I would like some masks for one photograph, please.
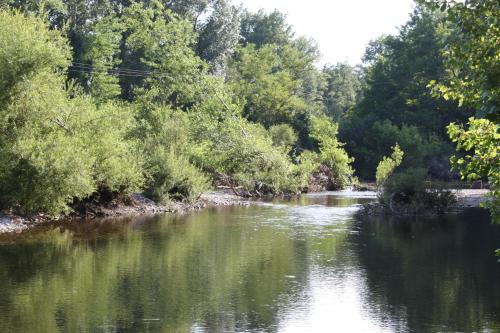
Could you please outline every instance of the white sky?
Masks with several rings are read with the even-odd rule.
[[[313,37],[318,43],[322,54],[321,64],[326,63],[334,64],[338,62],[347,62],[353,65],[360,63],[366,46],[369,41],[383,34],[392,34],[397,32],[397,28],[405,23],[409,18],[409,13],[413,11],[414,5],[414,0],[283,0],[234,0],[235,4],[242,4],[251,11],[256,11],[261,8],[271,11],[277,9],[287,14],[289,24],[293,26],[297,36]]]

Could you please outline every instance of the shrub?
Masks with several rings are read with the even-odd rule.
[[[24,17],[15,12],[0,11],[0,63],[3,67],[0,85],[2,89],[0,100],[0,205],[4,208],[17,206],[25,213],[44,212],[56,215],[70,210],[69,204],[75,199],[84,199],[100,188],[112,191],[125,191],[139,188],[142,183],[142,171],[139,157],[134,152],[135,143],[126,139],[133,122],[134,116],[110,104],[97,108],[91,99],[82,95],[77,87],[66,85],[64,76],[56,71],[67,65],[69,50],[63,37],[55,31],[50,31],[39,19]]]
[[[151,178],[148,188],[146,190],[146,195],[157,201],[165,204],[172,200],[181,200],[194,201],[201,193],[209,188],[209,183],[207,178],[202,172],[189,162],[188,158],[181,154],[177,154],[173,147],[169,148],[157,145],[148,157],[148,168]]]
[[[287,124],[281,124],[279,125],[274,125],[269,128],[269,132],[274,146],[277,147],[283,147],[287,151],[297,143],[298,137],[297,135],[291,126]]]
[[[427,170],[423,168],[412,168],[393,174],[386,183],[384,187],[384,197],[387,203],[390,201],[403,204],[411,204],[416,197],[417,194],[424,191],[426,178],[427,174]]]
[[[4,207],[20,205],[26,213],[42,211],[55,215],[69,211],[69,204],[75,199],[82,199],[90,195],[98,189],[123,192],[140,188],[142,184],[142,168],[139,157],[135,153],[135,143],[125,139],[134,117],[111,105],[96,108],[91,99],[78,95],[78,91],[72,91],[73,99],[68,97],[69,92],[64,89],[62,78],[50,73],[41,73],[29,81],[23,83],[22,93],[17,94],[11,103],[2,109],[3,114],[8,120],[1,125],[0,154],[2,158],[0,170],[0,184],[2,189],[0,204]]]
[[[383,186],[389,178],[394,172],[397,167],[401,164],[403,160],[404,152],[400,148],[398,144],[392,148],[393,150],[391,156],[382,158],[384,159],[379,163],[377,168],[376,175],[376,182],[378,187]]]
[[[279,147],[274,146],[269,134],[262,125],[251,123],[239,116],[231,117],[221,121],[200,113],[192,114],[193,134],[197,143],[193,152],[193,156],[196,163],[205,169],[224,174],[233,177],[237,184],[249,191],[263,189],[268,193],[276,194],[285,193],[295,193],[305,186],[304,181],[305,177],[302,173],[305,169],[294,165],[286,153]]]
[[[438,211],[442,211],[451,205],[456,201],[456,197],[450,191],[426,181],[427,175],[427,170],[423,168],[409,168],[409,169],[395,173],[387,180],[383,188],[382,195],[379,199],[384,203],[390,205],[392,209],[397,209],[401,208],[408,209],[415,213],[421,210],[426,210],[430,209]]]
[[[101,104],[96,108],[89,100],[80,107],[88,113],[93,113],[91,118],[83,124],[80,129],[85,139],[85,144],[93,160],[93,177],[98,189],[114,192],[129,192],[141,190],[144,184],[143,156],[139,148],[141,143],[130,135],[137,125],[133,108],[123,104],[115,104],[111,103]]]
[[[191,139],[190,129],[191,125],[189,117],[186,113],[174,110],[169,107],[163,107],[143,108],[140,113],[140,125],[135,132],[135,137],[142,141],[144,149],[145,168],[148,180],[146,184],[146,195],[157,201],[165,203],[171,200],[182,200],[193,201],[204,191],[209,188],[208,178],[190,160],[191,153],[195,144]]]
[[[355,160],[348,156],[347,152],[343,148],[344,144],[340,143],[337,138],[338,129],[338,125],[330,121],[326,116],[318,117],[313,116],[310,120],[311,122],[311,138],[317,141],[319,146],[319,154],[321,163],[327,166],[333,172],[335,185],[339,188],[343,188],[354,183],[355,179],[353,175],[354,171],[351,166],[351,163]]]

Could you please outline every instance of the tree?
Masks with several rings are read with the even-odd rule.
[[[189,21],[180,18],[170,10],[165,8],[161,3],[156,2],[147,6],[139,3],[135,3],[125,9],[123,19],[127,29],[127,37],[125,43],[126,53],[137,54],[148,75],[144,80],[135,83],[133,94],[142,98],[144,102],[152,103],[156,105],[169,104],[176,108],[188,108],[196,101],[196,97],[204,88],[202,79],[206,73],[207,66],[195,53],[193,49],[196,39],[195,33]]]
[[[70,62],[70,47],[60,31],[50,29],[42,19],[24,16],[18,12],[0,10],[0,66],[3,70],[0,82],[0,187],[0,204],[2,208],[18,207],[23,213],[44,212],[54,215],[70,211],[69,205],[75,200],[83,199],[99,191],[105,191],[121,193],[139,189],[143,180],[142,169],[135,141],[125,139],[134,125],[134,115],[126,108],[108,104],[97,107],[91,98],[82,94],[77,86],[65,83],[64,72]]]
[[[43,17],[50,23],[51,27],[61,29],[64,22],[64,18],[67,14],[67,9],[66,5],[63,0],[44,0],[40,1],[34,0],[0,0],[0,8],[4,6],[7,7],[19,10],[30,15],[39,16]]]
[[[326,113],[333,119],[337,121],[353,109],[361,97],[361,92],[362,86],[360,74],[356,72],[356,69],[347,64],[341,63],[333,66],[325,66],[323,69],[323,73],[326,78],[327,85],[324,91],[324,98],[326,109]]]
[[[219,0],[214,4],[212,13],[206,22],[199,27],[199,35],[197,47],[197,52],[200,57],[209,63],[211,72],[221,75],[225,73],[225,67],[226,61],[233,53],[240,39],[240,20],[238,8],[229,4],[227,0]]]
[[[194,22],[194,27],[195,29],[197,24],[200,18],[200,17],[213,2],[215,0],[162,0],[162,5],[176,13],[183,18]]]
[[[123,25],[114,14],[102,18],[91,27],[91,32],[86,36],[85,47],[79,58],[85,63],[75,63],[71,68],[73,71],[81,73],[83,86],[96,100],[101,102],[116,98],[121,95],[121,88],[119,84],[119,77],[115,74],[119,73],[114,69],[121,64],[120,53],[120,46],[122,41]]]
[[[243,11],[241,18],[241,33],[244,45],[249,44],[253,44],[258,48],[268,44],[284,45],[289,43],[292,39],[294,35],[292,28],[286,21],[286,15],[276,10],[268,14],[264,10],[260,10],[256,13],[251,13],[247,11]]]
[[[446,99],[452,99],[458,101],[460,105],[464,104],[478,111],[477,117],[486,117],[498,123],[500,116],[498,106],[500,95],[500,62],[499,58],[500,44],[500,4],[493,0],[473,0],[464,2],[435,0],[437,1],[421,1],[434,8],[439,8],[446,14],[446,21],[456,32],[456,37],[450,40],[444,53],[446,67],[453,74],[449,80],[434,79],[431,83],[437,93]]]
[[[273,44],[266,45],[259,49],[252,44],[245,47],[240,48],[229,66],[229,81],[236,95],[242,98],[244,102],[243,115],[252,121],[260,123],[266,127],[282,123],[292,124],[299,114],[306,112],[307,106],[305,100],[298,95],[300,83],[285,66],[285,60],[277,53],[278,46]]]
[[[452,73],[452,77],[448,80],[441,81],[436,79],[430,83],[437,95],[453,100],[477,110],[476,117],[485,119],[469,119],[468,129],[460,125],[452,124],[448,127],[450,136],[458,145],[457,149],[467,151],[465,159],[455,160],[455,164],[461,171],[464,178],[473,179],[484,177],[489,178],[492,188],[491,196],[492,200],[488,205],[491,209],[494,221],[499,222],[500,180],[500,161],[497,156],[500,114],[498,105],[500,94],[500,4],[493,0],[473,0],[465,2],[435,0],[431,1],[420,1],[433,8],[439,8],[444,12],[446,21],[458,32],[456,38],[450,41],[444,53],[448,70]]]
[[[278,124],[290,124],[299,135],[300,140],[299,144],[303,147],[311,148],[311,144],[308,129],[308,115],[321,115],[324,111],[322,97],[324,86],[324,80],[322,74],[315,68],[315,63],[319,56],[318,48],[315,43],[307,39],[300,38],[281,44],[269,44],[258,47],[252,43],[241,47],[229,62],[229,70],[228,74],[229,82],[236,95],[242,99],[244,107],[243,114],[249,120],[263,124],[266,128]]]
[[[384,36],[370,44],[365,55],[365,85],[359,102],[348,115],[341,120],[340,139],[347,143],[346,148],[355,159],[355,167],[359,175],[364,178],[373,179],[378,162],[389,153],[387,150],[396,140],[405,152],[404,168],[409,166],[426,168],[434,177],[449,179],[453,176],[449,171],[450,167],[447,159],[452,153],[452,145],[444,128],[451,122],[462,122],[466,120],[467,109],[461,108],[453,101],[436,100],[429,91],[427,86],[429,81],[436,78],[446,78],[450,75],[446,69],[441,51],[449,39],[453,37],[453,32],[441,24],[441,17],[432,11],[417,7],[408,23],[401,28],[399,34],[392,36]],[[390,135],[397,136],[389,140]]]
[[[491,191],[490,196],[491,200],[483,204],[490,209],[495,223],[500,223],[500,140],[500,129],[498,125],[486,119],[480,119],[470,118],[467,129],[463,125],[451,124],[447,127],[451,138],[457,145],[457,150],[466,152],[465,157],[452,157],[453,165],[460,169],[463,178],[471,181],[479,179],[486,178],[490,180]]]

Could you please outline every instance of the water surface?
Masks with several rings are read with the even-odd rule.
[[[480,210],[432,219],[354,218],[358,204],[374,200],[370,196],[345,192],[305,196],[297,200],[262,203],[248,207],[220,208],[182,217],[173,216],[61,225],[14,237],[0,238],[0,332],[451,332],[500,332],[500,267],[492,253],[500,244],[500,227],[491,225],[487,213]]]

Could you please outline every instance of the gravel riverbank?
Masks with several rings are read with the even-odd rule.
[[[215,191],[202,194],[199,199],[193,203],[173,202],[168,205],[163,205],[156,203],[140,194],[134,194],[130,196],[127,204],[120,202],[112,202],[106,205],[94,204],[90,204],[85,207],[85,212],[63,216],[57,219],[48,216],[43,214],[39,214],[28,218],[12,214],[8,212],[0,212],[0,234],[7,233],[18,233],[51,222],[59,220],[75,220],[105,218],[113,218],[135,216],[148,216],[162,214],[181,214],[200,210],[211,207],[228,206],[249,205],[249,202],[229,192],[219,191]],[[460,211],[467,208],[479,207],[485,196],[489,190],[454,190],[458,202],[450,208],[450,211]],[[363,206],[359,213],[362,215],[394,215],[387,206],[376,203],[371,203]]]
[[[140,194],[134,194],[129,197],[127,204],[120,202],[112,202],[106,205],[90,204],[85,207],[85,211],[77,214],[73,213],[67,216],[62,216],[55,219],[43,214],[39,214],[29,217],[24,217],[7,212],[0,212],[0,234],[5,233],[17,233],[51,222],[61,220],[75,220],[135,216],[143,216],[172,213],[175,214],[181,214],[200,210],[211,207],[228,206],[249,205],[249,202],[228,192],[216,191],[202,194],[194,203],[174,202],[167,205],[161,205],[147,198]]]

